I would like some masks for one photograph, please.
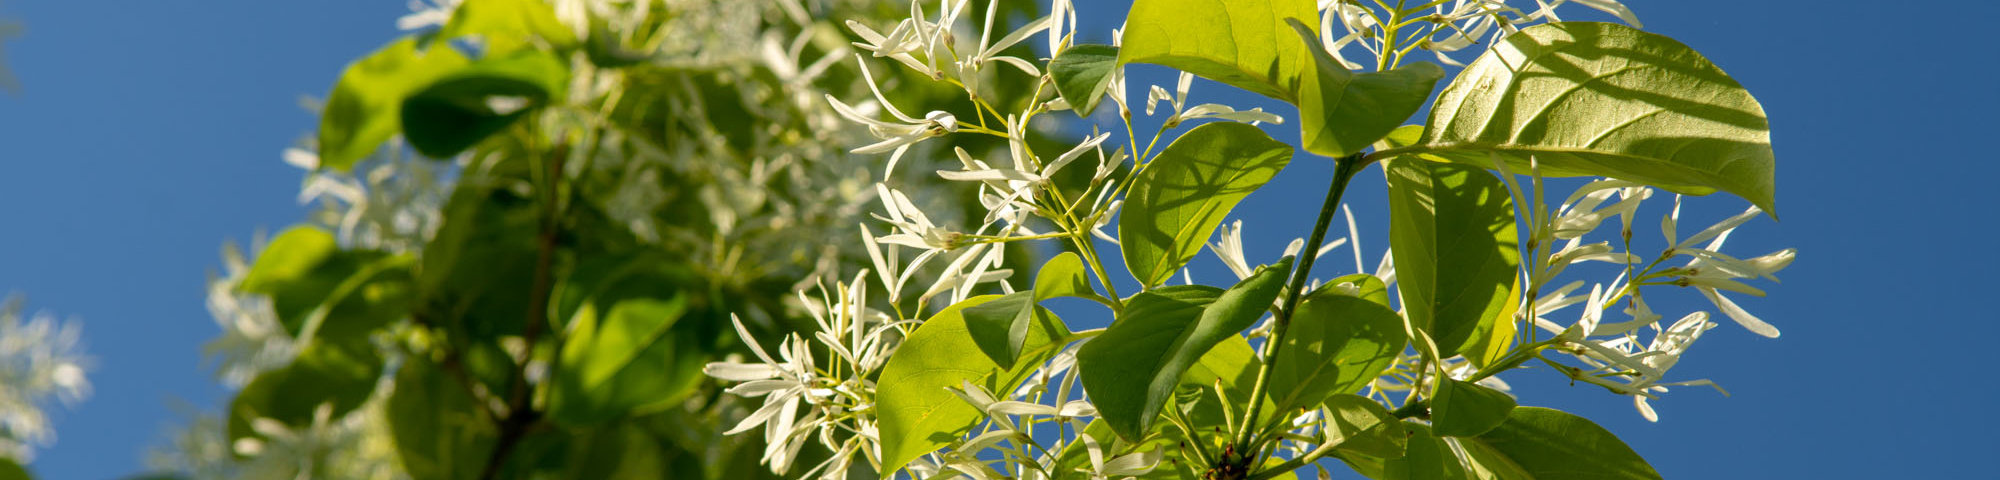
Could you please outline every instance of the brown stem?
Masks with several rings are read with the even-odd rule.
[[[534,409],[525,372],[532,359],[535,345],[548,320],[548,304],[551,293],[553,260],[560,230],[559,206],[563,161],[567,153],[565,148],[559,146],[551,153],[545,179],[546,195],[542,203],[542,216],[538,238],[538,253],[526,324],[523,331],[524,357],[519,367],[513,371],[509,387],[506,416],[500,421],[499,439],[479,479],[494,480],[506,459],[530,430],[540,420],[541,414]]]

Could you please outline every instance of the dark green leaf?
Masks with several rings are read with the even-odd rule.
[[[262,438],[253,426],[256,419],[270,419],[294,428],[312,425],[317,410],[324,405],[335,420],[358,407],[370,397],[383,372],[383,359],[364,338],[340,343],[314,341],[301,351],[289,366],[260,374],[232,400],[226,431],[232,442],[242,438]]]
[[[417,38],[406,37],[379,50],[347,67],[326,99],[318,134],[321,166],[346,171],[356,162],[374,152],[379,145],[402,130],[398,111],[407,94],[449,72],[457,70],[469,61],[452,48],[431,48],[420,51]]]
[[[563,100],[569,77],[568,67],[562,60],[546,52],[529,49],[516,52],[508,56],[482,59],[437,80],[418,90],[403,101],[400,113],[405,136],[417,151],[433,158],[449,158],[475,145],[546,103]]]
[[[1610,176],[1698,196],[1720,190],[1738,195],[1768,211],[1773,211],[1775,158],[1769,142],[1769,125],[1762,107],[1742,86],[1693,49],[1667,37],[1611,23],[1563,22],[1529,27],[1506,37],[1472,63],[1446,88],[1433,107],[1424,139],[1419,145],[1388,153],[1493,168],[1489,152],[1498,153],[1516,173],[1527,173],[1531,156],[1545,176]]]
[[[0,457],[0,480],[33,480],[33,477],[25,467],[6,457]]]
[[[1439,436],[1465,437],[1478,435],[1492,429],[1508,419],[1509,413],[1516,408],[1516,402],[1510,395],[1473,383],[1444,378],[1431,402],[1432,421]]]
[[[1404,311],[1414,326],[1430,334],[1445,358],[1462,352],[1481,365],[1505,353],[1515,330],[1516,282],[1519,255],[1514,208],[1510,194],[1502,182],[1484,170],[1465,166],[1397,158],[1385,164],[1391,211],[1390,239]]]
[[[694,390],[702,377],[699,372],[708,356],[687,328],[678,328],[683,318],[690,315],[690,298],[681,290],[693,284],[693,273],[652,256],[612,256],[583,264],[558,287],[559,311],[567,319],[565,345],[556,363],[557,375],[549,403],[549,418],[568,425],[589,425],[679,402]]]
[[[1014,369],[1002,369],[984,355],[967,355],[979,348],[972,339],[962,313],[964,309],[995,300],[998,296],[981,296],[967,299],[949,307],[928,319],[907,338],[890,358],[878,380],[877,402],[884,478],[888,478],[910,461],[962,437],[985,415],[947,390],[969,382],[992,391],[1011,391],[1046,358],[1067,343],[1068,332],[1052,317],[1031,329],[1020,360]]]
[[[1219,292],[1204,286],[1172,286],[1139,293],[1126,302],[1125,308],[1103,334],[1078,349],[1078,367],[1083,385],[1100,413],[1115,431],[1128,440],[1141,438],[1168,401],[1184,373],[1216,345],[1252,326],[1271,306],[1287,280],[1291,265],[1289,256],[1276,265],[1261,267],[1228,291]]]
[[[483,406],[470,395],[470,386],[451,376],[428,358],[413,356],[407,359],[395,376],[393,391],[386,402],[389,431],[405,471],[413,480],[469,480],[477,477],[483,469],[490,453],[497,433]]]
[[[1498,474],[1499,478],[1534,480],[1585,480],[1608,479],[1655,480],[1662,478],[1645,460],[1614,435],[1587,419],[1556,410],[1537,407],[1521,407],[1513,410],[1504,423],[1476,437],[1455,439],[1466,451],[1477,467]]]
[[[1225,2],[1209,0],[1139,0],[1134,3],[1126,19],[1119,57],[1121,63],[1132,62],[1164,65],[1280,100],[1294,101],[1303,72],[1311,68],[1311,60],[1302,45],[1293,41],[1286,20],[1292,19],[1317,25],[1317,4],[1311,0],[1236,0]]]
[[[1163,284],[1200,251],[1204,243],[1238,202],[1275,176],[1292,159],[1293,147],[1270,138],[1258,127],[1232,122],[1202,124],[1182,135],[1155,157],[1136,178],[1119,217],[1119,236],[1126,266],[1141,283],[1149,288]]]
[[[1302,301],[1291,322],[1272,372],[1270,390],[1280,409],[1286,411],[1318,404],[1329,395],[1356,393],[1380,375],[1404,349],[1405,337],[1400,316],[1386,305],[1385,285],[1372,275],[1358,274],[1337,279],[1314,291]],[[1346,293],[1341,285],[1355,285],[1353,294]]]
[[[1384,480],[1459,480],[1469,478],[1444,438],[1435,435],[1428,426],[1406,421],[1403,425],[1408,434],[1406,453],[1402,458],[1384,460],[1372,459],[1376,464],[1370,467],[1369,462],[1349,461],[1349,465],[1369,477]]]
[[[1380,404],[1365,397],[1351,394],[1338,394],[1326,399],[1328,442],[1337,443],[1336,452],[1353,453],[1379,458],[1399,458],[1405,454],[1408,434],[1402,422]]]
[[[1049,62],[1048,70],[1058,92],[1079,116],[1087,117],[1102,99],[1118,64],[1119,48],[1113,46],[1088,44],[1070,46]]]
[[[1326,52],[1312,29],[1297,20],[1287,19],[1303,43],[1302,50],[1311,56],[1313,67],[1304,70],[1297,100],[1303,144],[1308,151],[1330,157],[1340,157],[1357,153],[1389,133],[1421,108],[1444,73],[1436,64],[1417,62],[1382,72],[1353,73]]]
[[[1035,319],[1037,315],[1048,317],[1052,315],[1036,303],[1035,292],[1023,291],[1006,295],[989,302],[965,308],[963,314],[968,332],[979,349],[1003,369],[1011,369],[1021,354],[1032,326],[1036,324],[1049,322],[1052,318]]]
[[[332,337],[332,341],[343,342],[358,338],[407,315],[413,293],[409,257],[390,257],[378,251],[340,250],[331,234],[316,227],[300,226],[286,230],[261,253],[239,287],[246,292],[264,294],[271,298],[274,312],[287,331],[296,338]]]

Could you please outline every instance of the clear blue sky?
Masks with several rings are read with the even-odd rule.
[[[2000,156],[1980,146],[1998,128],[1992,29],[1975,21],[2000,17],[1992,2],[1924,2],[1908,14],[1880,2],[1840,1],[1628,0],[1650,31],[1670,35],[1700,50],[1757,95],[1770,115],[1779,166],[1778,206],[1784,222],[1756,221],[1733,235],[1729,251],[1752,256],[1791,245],[1802,253],[1767,299],[1737,299],[1785,332],[1781,339],[1762,339],[1723,320],[1674,371],[1685,378],[1714,378],[1735,395],[1680,388],[1657,404],[1663,421],[1647,424],[1623,401],[1593,387],[1570,388],[1546,371],[1509,374],[1525,404],[1555,406],[1598,420],[1646,456],[1669,478],[1958,478],[2000,449],[1993,436],[1997,387],[1981,374],[2000,315],[1983,302],[1999,286],[1990,274],[2000,263],[1984,250],[2000,232],[1989,195],[2000,172]],[[171,407],[177,399],[212,409],[225,398],[198,349],[217,332],[203,306],[203,274],[217,267],[219,245],[297,221],[298,172],[280,161],[279,152],[315,125],[296,104],[300,95],[322,95],[346,62],[389,40],[405,2],[226,0],[199,2],[13,0],[0,4],[0,16],[25,22],[28,34],[0,46],[25,89],[0,98],[0,290],[28,294],[29,307],[84,319],[87,346],[96,359],[94,398],[56,417],[61,441],[32,465],[45,479],[110,479],[139,471],[142,452],[180,417]],[[1303,156],[1279,180],[1244,203],[1252,251],[1272,251],[1303,232],[1318,201],[1329,165]],[[1371,264],[1385,242],[1380,183],[1360,181],[1351,194]],[[1086,33],[1101,42],[1123,13],[1122,1],[1085,7]],[[1692,203],[1685,222],[1713,221],[1743,208],[1741,200],[1715,197]],[[1196,101],[1253,102],[1206,83],[1196,87]],[[1139,68],[1131,88],[1142,102],[1144,86],[1170,79]],[[1213,260],[1200,260],[1196,276],[1227,276]],[[1344,249],[1324,264],[1351,271]],[[1290,125],[1272,130],[1282,138],[1297,138]]]

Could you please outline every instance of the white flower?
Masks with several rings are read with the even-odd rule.
[[[408,6],[412,12],[397,19],[397,27],[402,30],[416,30],[435,25],[440,26],[447,24],[455,11],[464,0],[427,0],[410,0]]]
[[[896,233],[876,238],[878,242],[931,250],[951,250],[959,248],[964,234],[937,226],[901,192],[878,183],[877,188],[889,217],[885,218],[877,215],[876,218],[892,223],[900,233]]]
[[[91,387],[84,373],[90,362],[82,353],[80,344],[81,324],[75,321],[59,322],[48,314],[38,314],[22,323],[22,302],[18,297],[8,299],[0,309],[0,458],[12,458],[24,464],[33,458],[32,446],[54,443],[55,435],[44,410],[52,397],[65,405],[74,405],[90,395]]]
[[[875,116],[840,101],[829,94],[826,98],[839,115],[853,122],[868,126],[871,133],[882,141],[854,149],[850,153],[865,154],[893,152],[885,170],[885,178],[894,171],[894,166],[910,146],[930,138],[946,135],[957,130],[956,117],[946,111],[932,111],[921,120],[908,116],[898,109],[884,97],[867,64],[857,55],[865,81],[869,85],[878,105],[887,110],[898,122],[878,121]]]
[[[1170,94],[1160,86],[1152,86],[1148,96],[1146,111],[1147,115],[1153,115],[1160,100],[1170,101],[1174,112],[1164,123],[1166,128],[1171,128],[1187,121],[1210,118],[1252,124],[1268,123],[1281,124],[1283,118],[1256,108],[1246,111],[1239,111],[1226,105],[1212,103],[1199,105],[1184,110],[1187,95],[1194,77],[1191,73],[1182,72],[1179,76],[1175,92]]]

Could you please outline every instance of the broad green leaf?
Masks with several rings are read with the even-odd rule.
[[[1216,345],[1250,327],[1269,309],[1287,280],[1291,265],[1289,256],[1276,265],[1261,267],[1230,290],[1218,292],[1211,287],[1189,285],[1160,288],[1134,295],[1106,332],[1078,349],[1078,366],[1083,386],[1104,419],[1121,436],[1129,440],[1141,438],[1168,401],[1184,373]]]
[[[993,391],[1011,391],[1047,358],[1068,342],[1069,333],[1057,322],[1040,323],[1030,330],[1022,358],[1013,369],[1002,369],[985,355],[971,354],[979,348],[970,336],[962,310],[995,300],[998,296],[978,296],[954,304],[928,319],[905,339],[888,361],[876,382],[883,478],[888,478],[913,459],[932,452],[969,432],[984,414],[949,391],[967,381]]]
[[[439,79],[416,91],[402,102],[400,113],[405,136],[417,151],[432,158],[449,158],[502,130],[538,107],[564,98],[569,75],[567,64],[548,52],[530,49],[518,51],[508,56],[482,59]]]
[[[268,295],[280,323],[295,338],[306,339],[327,336],[338,342],[360,337],[407,315],[413,295],[410,257],[389,256],[377,251],[339,249],[332,235],[318,227],[298,226],[283,232],[260,254],[239,288],[247,292]]]
[[[405,471],[415,480],[469,480],[477,477],[485,466],[497,435],[495,425],[488,420],[485,408],[471,396],[469,385],[443,371],[431,360],[420,355],[407,358],[395,376],[393,391],[385,402],[390,434]]]
[[[1469,478],[1445,439],[1434,434],[1429,426],[1412,422],[1404,422],[1403,426],[1408,433],[1406,454],[1401,458],[1383,460],[1373,459],[1376,463],[1349,461],[1349,465],[1369,477],[1382,480],[1459,480]]]
[[[559,21],[553,8],[542,0],[467,0],[457,6],[446,25],[439,31],[438,38],[451,39],[469,35],[479,35],[488,52],[504,54],[532,45],[531,38],[539,38],[556,47],[566,47],[577,43],[575,33]]]
[[[526,324],[529,296],[523,293],[539,288],[533,283],[539,255],[538,236],[541,214],[531,198],[520,192],[461,180],[444,207],[443,222],[434,236],[423,248],[417,283],[430,321],[469,339],[488,341],[521,334]],[[551,315],[552,320],[566,320],[565,315]],[[529,162],[501,162],[501,166]]]
[[[373,153],[380,144],[402,131],[399,109],[408,94],[442,76],[467,64],[469,60],[452,48],[419,49],[419,39],[405,37],[349,65],[342,74],[327,98],[318,132],[320,166],[345,171],[361,159]]]
[[[1519,253],[1512,197],[1502,182],[1484,169],[1403,158],[1385,163],[1391,212],[1390,239],[1404,312],[1414,326],[1430,334],[1443,358],[1457,354],[1474,345],[1489,345],[1503,350],[1511,339],[1516,324],[1512,321]],[[1492,347],[1470,357],[1483,364]]]
[[[1477,469],[1498,473],[1498,478],[1532,480],[1585,480],[1608,479],[1655,480],[1662,478],[1645,460],[1609,431],[1584,418],[1552,409],[1537,407],[1521,407],[1513,410],[1502,424],[1476,437],[1452,439],[1468,452]]]
[[[1129,11],[1119,53],[1119,63],[1149,63],[1167,66],[1280,100],[1295,101],[1301,75],[1313,64],[1302,44],[1294,41],[1287,19],[1316,24],[1319,18],[1316,2],[1309,0],[1138,0]]]
[[[967,330],[980,350],[1003,369],[1012,369],[1025,348],[1029,332],[1034,325],[1057,321],[1048,311],[1036,304],[1036,292],[1024,291],[1006,295],[988,302],[962,309]]]
[[[1196,397],[1192,408],[1185,408],[1186,402],[1177,399],[1171,401],[1180,403],[1201,441],[1208,442],[1209,451],[1218,451],[1223,443],[1233,440],[1220,430],[1225,424],[1222,410],[1214,394],[1207,391],[1220,383],[1235,410],[1241,412],[1247,403],[1255,373],[1261,365],[1254,350],[1242,336],[1235,336],[1217,344],[1182,376],[1176,395],[1191,395]],[[1183,451],[1179,429],[1164,421],[1154,423],[1144,443],[1134,444],[1118,436],[1100,416],[1087,424],[1083,432],[1092,436],[1106,449],[1107,458],[1122,454],[1161,448],[1166,459],[1184,459],[1192,457]],[[1196,477],[1200,473],[1189,470],[1189,462],[1164,462],[1152,472],[1137,478],[1144,480],[1172,480]],[[1064,472],[1089,466],[1087,452],[1080,442],[1071,442],[1061,455]],[[1269,412],[1275,410],[1267,399],[1264,411]]]
[[[1048,70],[1060,95],[1079,116],[1087,117],[1103,98],[1118,64],[1119,48],[1113,46],[1090,44],[1070,46],[1049,62]]]
[[[1280,410],[1287,411],[1318,404],[1332,394],[1349,394],[1358,392],[1380,375],[1404,349],[1406,339],[1400,317],[1386,305],[1385,285],[1371,275],[1359,274],[1340,278],[1314,291],[1302,301],[1291,321],[1273,369],[1270,390]],[[1340,287],[1345,284],[1356,285],[1357,292],[1350,294]],[[1361,296],[1370,294],[1382,298],[1380,302]]]
[[[1312,29],[1300,21],[1287,19],[1303,44],[1301,49],[1310,55],[1313,67],[1304,70],[1297,100],[1303,144],[1308,151],[1330,157],[1342,157],[1356,153],[1388,134],[1420,109],[1429,98],[1436,84],[1444,75],[1442,68],[1427,62],[1418,62],[1381,72],[1353,73],[1326,52]]]
[[[1343,393],[1327,398],[1324,405],[1327,411],[1327,431],[1329,442],[1336,443],[1337,452],[1359,454],[1379,458],[1399,458],[1405,454],[1408,434],[1403,423],[1382,405],[1365,397]]]
[[[1498,153],[1516,173],[1527,174],[1531,156],[1544,176],[1607,176],[1654,185],[1682,193],[1700,195],[1720,190],[1738,195],[1768,211],[1773,211],[1775,157],[1769,141],[1769,125],[1761,105],[1739,84],[1696,51],[1668,37],[1610,23],[1566,22],[1532,26],[1504,38],[1471,64],[1442,93],[1433,108],[1422,144],[1385,153],[1492,168],[1489,152]]]
[[[549,413],[552,420],[570,425],[590,425],[648,410],[650,406],[675,404],[693,391],[701,379],[699,370],[708,357],[688,328],[679,328],[684,317],[690,316],[690,299],[681,290],[693,284],[693,275],[674,265],[649,257],[613,256],[581,265],[559,288],[568,336],[555,368],[562,373],[556,376],[549,403]]]
[[[1450,379],[1445,380],[1438,385],[1436,395],[1431,401],[1431,409],[1433,424],[1437,434],[1443,436],[1463,437],[1477,435],[1492,429],[1508,419],[1509,413],[1516,408],[1516,401],[1508,394],[1473,383]]]
[[[1074,252],[1063,252],[1048,260],[1037,272],[1034,288],[1034,297],[1038,301],[1061,297],[1074,297],[1094,300],[1109,305],[1110,301],[1095,291],[1089,282],[1086,271],[1086,266]]]
[[[317,410],[326,405],[332,418],[337,419],[358,407],[370,397],[383,372],[383,360],[366,339],[339,343],[315,341],[300,351],[289,366],[261,373],[232,400],[226,430],[232,442],[245,438],[263,438],[253,426],[258,419],[269,419],[294,428],[312,425]]]
[[[1162,284],[1195,256],[1234,206],[1277,174],[1292,159],[1293,147],[1272,139],[1256,126],[1231,122],[1203,124],[1183,134],[1148,163],[1137,177],[1119,217],[1119,236],[1126,266],[1148,289]]]

